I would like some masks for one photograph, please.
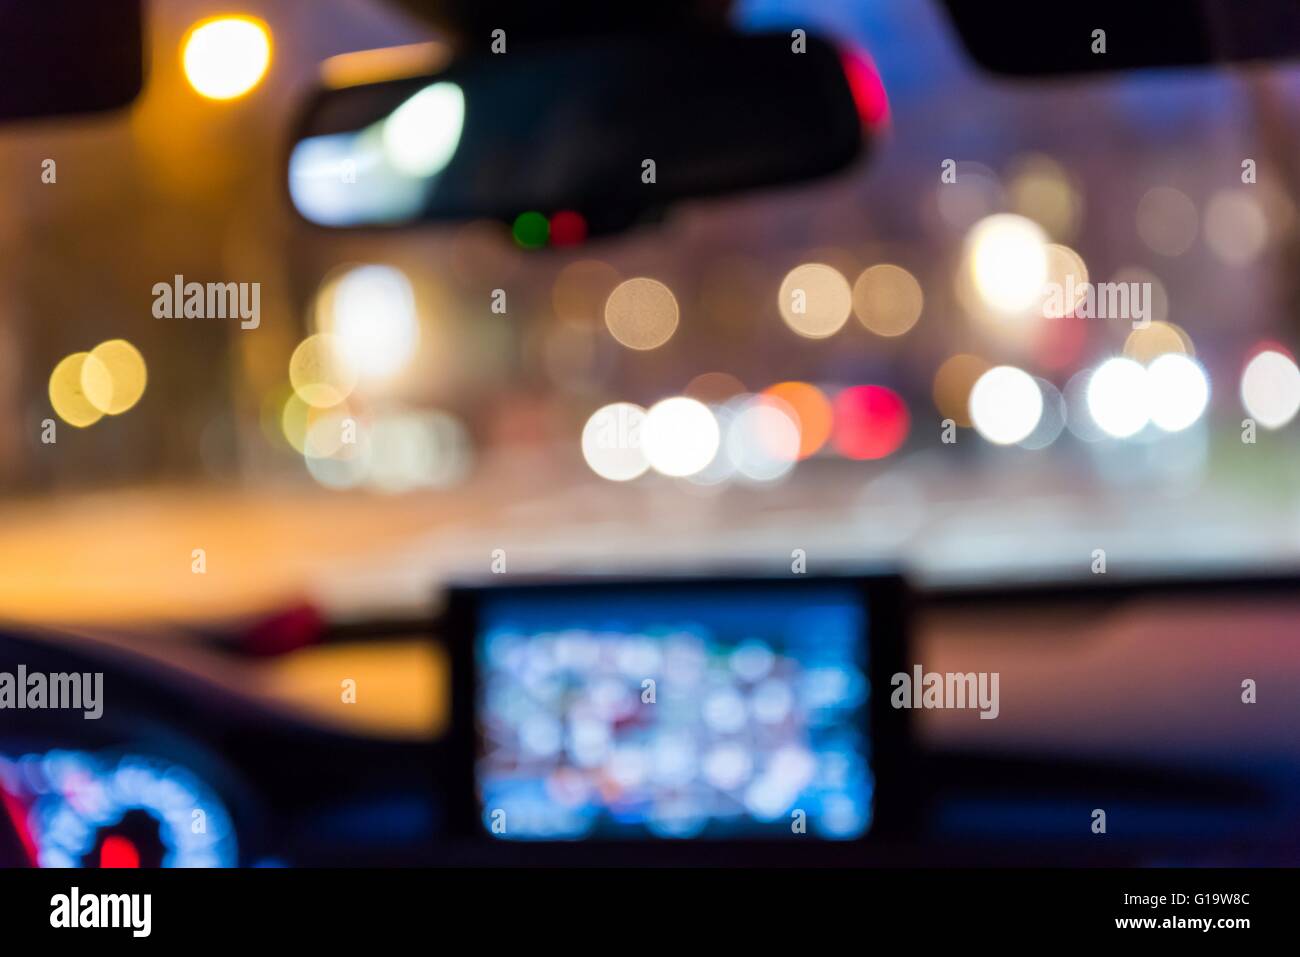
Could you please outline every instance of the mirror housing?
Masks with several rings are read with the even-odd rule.
[[[884,95],[870,62],[808,36],[805,52],[795,52],[789,35],[696,34],[678,37],[628,36],[465,57],[437,74],[323,91],[307,108],[289,157],[288,184],[293,207],[308,221],[328,227],[389,227],[484,218],[513,222],[524,213],[576,216],[589,234],[617,232],[679,200],[807,181],[842,170],[864,151],[867,121],[883,118]]]

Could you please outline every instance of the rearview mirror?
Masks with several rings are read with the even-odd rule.
[[[865,59],[845,59],[834,46],[811,37],[710,35],[669,38],[628,37],[462,58],[438,74],[324,91],[309,106],[289,158],[288,183],[293,206],[310,222],[333,227],[391,226],[486,217],[511,222],[531,212],[533,228],[515,236],[525,245],[543,245],[555,213],[565,212],[565,235],[615,232],[678,200],[809,180],[844,168],[864,150],[864,122],[882,118],[885,97]]]

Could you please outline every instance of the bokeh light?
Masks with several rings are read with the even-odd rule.
[[[1088,406],[1088,385],[1093,373],[1092,369],[1084,369],[1073,375],[1067,382],[1062,392],[1066,405],[1066,425],[1071,434],[1082,441],[1089,443],[1099,442],[1107,437],[1093,419]]]
[[[1179,327],[1169,322],[1153,322],[1146,327],[1135,329],[1126,338],[1123,349],[1123,355],[1143,364],[1149,364],[1160,356],[1171,353],[1193,356],[1194,351],[1190,337]]]
[[[1132,359],[1116,357],[1105,361],[1094,371],[1088,381],[1086,394],[1088,409],[1092,419],[1103,432],[1114,438],[1128,438],[1143,430],[1151,419],[1151,385],[1146,368]]]
[[[279,428],[281,437],[298,453],[308,458],[329,458],[338,454],[344,445],[344,423],[353,417],[351,410],[345,401],[324,408],[310,405],[291,389],[284,399],[279,411]]]
[[[296,392],[291,389],[280,405],[277,423],[279,428],[280,436],[292,448],[300,454],[305,454],[307,436],[313,408],[303,401]]]
[[[81,374],[82,391],[88,401],[101,412],[111,415],[118,415],[132,408],[142,398],[147,382],[147,370],[143,357],[135,347],[124,339],[113,339],[100,344],[90,351],[90,361],[83,362]]]
[[[1041,312],[1045,318],[1060,319],[1070,316],[1083,304],[1088,291],[1089,274],[1083,258],[1074,250],[1062,244],[1050,244],[1046,247],[1047,257],[1047,272]]]
[[[588,226],[586,220],[580,213],[570,210],[561,210],[551,216],[549,226],[549,237],[552,245],[558,247],[573,246],[581,244],[587,238]]]
[[[416,490],[442,488],[462,482],[472,467],[472,449],[467,430],[457,417],[437,409],[412,410],[399,407],[382,407],[362,422],[346,404],[329,409],[313,409],[292,395],[285,407],[284,422],[286,437],[296,445],[294,434],[306,422],[303,459],[310,476],[324,487],[341,490],[365,486],[385,494],[400,494]]]
[[[610,293],[605,305],[605,322],[612,336],[625,347],[642,351],[655,349],[668,341],[676,330],[679,320],[679,309],[677,301],[668,285],[651,278],[637,277],[623,281]]]
[[[1026,372],[1013,366],[1002,365],[989,369],[980,376],[971,390],[968,404],[970,420],[979,434],[989,442],[1000,445],[1011,445],[1024,441],[1033,433],[1043,413],[1043,396],[1036,381]]]
[[[308,407],[304,423],[306,428],[302,435],[302,446],[300,450],[305,457],[321,459],[337,456],[346,446],[355,444],[354,434],[360,431],[357,421],[346,402],[325,410]]]
[[[1013,214],[1000,213],[986,217],[974,225],[966,237],[965,250],[966,273],[981,304],[994,315],[1011,317],[1025,314],[1039,303],[1048,275],[1048,240],[1041,227],[1027,218]]]
[[[641,444],[651,468],[664,475],[672,477],[686,477],[704,470],[718,453],[721,439],[719,424],[713,413],[706,405],[688,397],[678,396],[660,401],[649,409],[641,426]]]
[[[355,443],[341,446],[332,456],[317,456],[305,453],[303,461],[310,476],[320,485],[335,490],[345,490],[355,488],[363,484],[369,471],[371,454],[369,432],[359,432]]]
[[[932,397],[936,408],[943,418],[950,419],[959,426],[968,427],[972,424],[968,404],[971,391],[977,381],[990,367],[990,362],[971,354],[957,354],[945,360],[936,372],[932,387]]]
[[[459,144],[464,122],[465,102],[463,91],[454,83],[443,81],[427,86],[402,103],[384,120],[381,134],[385,158],[395,170],[410,177],[431,177],[441,172],[451,160]]]
[[[852,304],[854,312],[865,327],[876,334],[887,337],[902,336],[915,325],[923,311],[924,297],[920,284],[908,270],[892,264],[878,264],[867,269],[860,274],[852,289]]]
[[[763,395],[777,399],[786,404],[793,413],[800,432],[800,443],[797,458],[805,459],[817,453],[829,439],[832,431],[834,419],[832,404],[822,390],[809,383],[793,381],[774,384],[763,391]]]
[[[806,263],[793,268],[783,280],[778,295],[778,308],[786,324],[799,335],[809,338],[825,338],[839,331],[848,319],[853,305],[852,289],[842,273],[833,267],[822,263]]]
[[[390,410],[378,415],[369,430],[364,462],[366,484],[384,493],[396,494],[418,489],[442,488],[460,482],[469,471],[472,463],[468,434],[459,419],[441,410]]]
[[[899,449],[906,439],[910,429],[910,416],[906,404],[897,393],[886,387],[875,385],[865,385],[846,388],[836,396],[833,405],[834,418],[832,445],[842,455],[853,460],[873,460],[886,457]]]
[[[99,361],[86,352],[78,352],[66,357],[57,364],[51,374],[48,385],[48,393],[54,412],[65,422],[80,429],[96,423],[105,413],[89,400],[83,388],[84,368],[87,362],[99,365]],[[100,369],[93,372],[91,378],[108,377],[108,370]]]
[[[195,91],[206,98],[216,100],[231,100],[248,93],[260,82],[269,67],[271,56],[271,40],[269,30],[264,22],[252,17],[240,15],[216,17],[196,24],[187,34],[182,44],[182,64],[186,78]]]
[[[872,58],[860,47],[845,45],[840,50],[841,64],[860,118],[867,127],[876,128],[888,123],[890,112],[888,97],[880,74]]]
[[[297,395],[308,405],[322,409],[337,405],[349,396],[356,386],[356,371],[341,358],[344,350],[338,345],[335,337],[329,334],[316,334],[302,341],[292,354],[289,365],[289,379]]]
[[[710,408],[719,426],[720,438],[720,451],[705,468],[686,477],[684,487],[694,490],[702,489],[715,490],[724,486],[738,477],[736,467],[726,449],[732,426],[740,414],[752,399],[752,395],[746,393],[737,395],[722,403],[711,405]]]
[[[377,132],[335,133],[307,137],[294,145],[289,158],[289,190],[293,204],[304,217],[318,224],[336,226],[354,226],[382,221],[394,223],[415,219],[426,200],[424,181],[399,174],[385,156],[381,135]]]
[[[581,440],[582,453],[587,464],[595,474],[611,481],[622,482],[634,479],[646,472],[650,465],[642,446],[642,430],[646,414],[643,408],[633,403],[617,402],[598,409],[590,416],[583,429]]]
[[[1292,358],[1276,350],[1265,349],[1253,357],[1243,371],[1240,388],[1242,402],[1248,414],[1264,428],[1277,429],[1289,423],[1300,409],[1300,371]]]
[[[1054,159],[1042,154],[1030,154],[1018,159],[1009,175],[1008,196],[1013,211],[1042,225],[1049,235],[1059,241],[1069,241],[1078,231],[1082,210],[1082,201],[1076,185],[1064,168]]]
[[[327,280],[317,300],[317,329],[330,336],[339,360],[355,371],[359,378],[377,380],[394,375],[410,362],[414,355],[419,336],[419,327],[413,290],[405,273],[389,265],[365,265],[351,268]]]
[[[756,396],[748,400],[728,426],[726,438],[727,456],[738,474],[751,481],[760,482],[774,481],[790,471],[799,457],[801,438],[794,411],[782,401],[769,396]]]
[[[1063,316],[1046,322],[1038,323],[1032,333],[1031,361],[1035,365],[1054,372],[1063,372],[1076,368],[1080,362],[1093,332],[1101,332],[1097,323],[1076,314]]]
[[[1042,403],[1042,411],[1038,421],[1030,434],[1018,443],[1021,447],[1032,450],[1038,450],[1051,446],[1065,429],[1067,420],[1067,409],[1066,402],[1060,391],[1050,382],[1040,377],[1035,377],[1035,382],[1040,392]]]
[[[1165,432],[1181,432],[1197,421],[1205,410],[1209,397],[1209,380],[1200,364],[1188,356],[1171,352],[1157,357],[1148,367],[1151,421]]]
[[[527,211],[518,215],[512,224],[512,234],[516,243],[521,247],[529,249],[536,249],[545,246],[549,236],[550,224],[546,217],[537,211]]]

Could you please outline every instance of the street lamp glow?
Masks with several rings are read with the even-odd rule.
[[[270,31],[263,21],[244,15],[216,17],[196,24],[187,34],[182,47],[182,64],[188,83],[203,97],[215,100],[231,100],[247,94],[260,82],[267,72],[271,57]]]

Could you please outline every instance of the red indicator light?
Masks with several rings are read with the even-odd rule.
[[[18,799],[0,788],[0,807],[6,814],[10,820],[27,857],[32,866],[36,866],[38,862],[38,850],[26,822],[26,815],[23,805],[19,803]]]
[[[104,839],[100,852],[100,858],[99,867],[104,868],[140,868],[139,853],[131,841],[124,837],[117,835],[109,835]]]
[[[581,244],[586,239],[588,227],[585,219],[579,212],[564,210],[555,213],[550,220],[550,241],[553,246],[569,246]]]

